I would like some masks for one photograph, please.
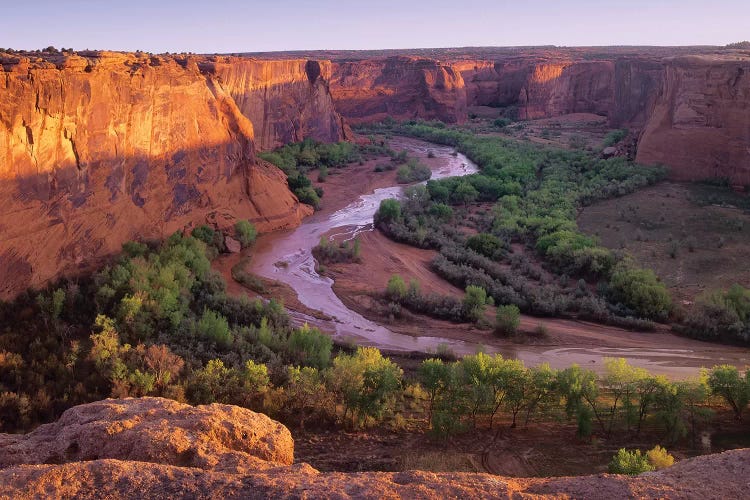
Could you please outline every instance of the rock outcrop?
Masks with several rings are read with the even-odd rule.
[[[306,464],[292,464],[293,445],[288,429],[264,416],[242,409],[221,405],[193,407],[158,398],[108,400],[69,409],[56,423],[43,426],[26,436],[0,435],[0,498],[270,498],[693,498],[741,498],[747,491],[747,478],[750,473],[750,450],[738,450],[683,461],[667,469],[634,477],[613,475],[552,478],[507,478],[488,474],[409,472],[321,473]]]
[[[232,58],[88,52],[77,55],[30,55],[0,54],[0,194],[3,210],[0,216],[0,298],[8,298],[29,287],[39,286],[62,273],[76,273],[98,264],[98,259],[118,251],[122,242],[132,239],[158,239],[195,224],[209,223],[223,228],[238,218],[248,218],[265,231],[297,225],[311,210],[289,192],[284,175],[277,168],[256,159],[256,129],[261,131],[261,148],[310,137],[339,141],[346,133],[340,116],[334,111],[326,80],[328,64],[311,61],[263,62]]]

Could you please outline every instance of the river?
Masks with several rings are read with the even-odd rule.
[[[600,347],[587,342],[585,346],[544,346],[522,345],[499,341],[488,345],[452,339],[427,336],[415,337],[394,332],[346,307],[334,292],[332,279],[317,274],[311,250],[325,233],[353,238],[361,232],[373,230],[373,216],[382,200],[402,196],[404,187],[392,186],[361,195],[357,200],[327,216],[312,216],[296,229],[272,235],[272,244],[258,245],[252,253],[251,271],[259,275],[288,284],[295,290],[301,303],[333,319],[322,320],[293,311],[289,312],[297,322],[308,322],[331,334],[337,341],[377,347],[383,350],[405,352],[416,351],[432,353],[442,348],[448,348],[458,355],[473,354],[480,350],[491,353],[498,352],[504,356],[520,359],[531,366],[546,362],[554,368],[562,368],[574,363],[600,370],[604,357],[626,357],[630,363],[673,378],[683,378],[696,375],[700,367],[729,362],[742,367],[750,362],[748,350],[693,341],[668,334],[642,333],[655,341],[646,346],[640,340],[634,343],[635,347]],[[478,171],[477,166],[462,154],[456,154],[452,148],[407,138],[395,138],[390,142],[393,149],[406,149],[412,156],[425,157],[429,151],[442,160],[439,167],[433,170],[432,179],[470,174]],[[597,329],[596,324],[590,327],[561,319],[560,324],[567,328]]]

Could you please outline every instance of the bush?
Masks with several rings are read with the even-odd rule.
[[[388,282],[386,290],[386,294],[391,300],[398,301],[402,299],[406,296],[407,291],[407,287],[405,282],[401,276],[397,275],[392,275]]]
[[[636,268],[626,262],[622,262],[615,267],[609,282],[610,292],[613,301],[621,303],[632,310],[641,317],[657,320],[666,320],[672,307],[670,295],[663,283],[659,281],[655,274],[650,270]]]
[[[670,467],[674,464],[674,457],[668,453],[666,449],[658,445],[656,445],[653,449],[649,450],[646,454],[649,463],[653,466],[655,470],[658,470]]]
[[[506,336],[515,335],[520,324],[520,311],[517,305],[512,304],[510,305],[502,305],[497,307],[496,317],[495,332],[500,335]]]
[[[242,219],[243,220],[238,220],[235,224],[235,233],[243,248],[250,246],[256,240],[257,234],[257,230],[253,224],[246,220]]]
[[[619,129],[611,131],[606,135],[603,143],[605,148],[613,146],[622,141],[626,137],[628,133],[628,129]]]
[[[290,336],[288,344],[290,352],[293,354],[296,362],[322,370],[328,366],[330,362],[331,352],[333,344],[331,339],[316,328],[311,327],[306,323],[301,327],[294,330]]]
[[[420,163],[415,159],[412,158],[407,161],[408,162],[397,169],[397,181],[400,183],[410,183],[424,181],[428,180],[431,177],[432,173],[429,167]]]
[[[494,258],[499,250],[503,247],[504,242],[492,234],[482,233],[467,238],[466,246],[478,253],[490,258]]]
[[[351,245],[347,240],[339,243],[331,242],[324,236],[322,236],[318,245],[312,249],[312,253],[316,260],[321,264],[328,264],[346,262],[346,263],[361,262],[361,252],[359,239],[356,237]]]
[[[381,201],[378,211],[374,214],[374,223],[379,226],[384,224],[388,224],[401,218],[401,206],[397,199],[387,199]]]
[[[229,325],[225,317],[218,313],[209,309],[205,309],[200,319],[197,324],[197,332],[200,337],[210,340],[223,347],[230,345],[232,341],[232,335],[229,328]]]
[[[466,287],[465,294],[463,301],[463,306],[464,312],[467,318],[473,321],[479,321],[484,315],[485,307],[487,303],[487,294],[485,289],[478,286],[470,285]]]
[[[648,457],[642,454],[640,450],[628,451],[622,447],[612,459],[608,467],[609,472],[613,474],[620,474],[637,475],[646,472],[655,470],[655,468],[649,461]]]

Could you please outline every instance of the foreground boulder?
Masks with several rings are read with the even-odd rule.
[[[58,422],[44,426],[25,436],[0,435],[0,498],[269,498],[610,498],[740,498],[747,494],[750,471],[750,449],[738,450],[686,460],[668,469],[634,477],[604,474],[595,476],[548,478],[507,478],[486,474],[409,472],[321,473],[306,464],[293,464],[293,444],[288,429],[265,416],[246,410],[224,405],[192,407],[160,398],[109,400],[73,408],[65,413]]]
[[[216,404],[194,407],[163,398],[106,400],[74,407],[66,411],[57,422],[41,426],[27,435],[0,434],[0,468],[23,464],[55,464],[102,459],[114,459],[236,472],[263,469],[279,465],[290,465],[293,461],[294,444],[290,433],[286,427],[262,414],[234,406]]]

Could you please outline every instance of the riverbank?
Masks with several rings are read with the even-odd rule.
[[[632,364],[672,378],[684,378],[697,375],[700,368],[727,363],[743,367],[750,362],[750,355],[746,349],[691,340],[668,333],[663,327],[657,332],[636,332],[581,321],[523,316],[520,330],[532,331],[542,324],[548,333],[544,338],[518,343],[494,337],[491,333],[468,324],[455,324],[418,315],[406,314],[404,319],[392,321],[378,309],[374,295],[381,293],[389,276],[396,273],[419,280],[424,291],[459,296],[463,293],[429,270],[429,263],[435,252],[398,244],[371,229],[372,215],[382,199],[398,195],[402,187],[396,186],[394,172],[374,172],[374,166],[384,158],[339,170],[320,185],[326,190],[321,209],[296,229],[261,236],[252,250],[247,270],[266,279],[285,283],[276,290],[299,322],[307,321],[332,335],[337,342],[347,344],[374,345],[387,352],[401,353],[451,350],[458,355],[469,354],[482,350],[520,359],[531,366],[546,362],[557,368],[563,368],[575,363],[594,369],[600,368],[604,357],[625,357]],[[428,165],[438,176],[465,175],[476,168],[470,161],[450,148],[416,140],[397,137],[390,144],[394,150],[404,149]],[[310,251],[323,235],[350,238],[357,234],[362,240],[363,260],[358,264],[339,264],[328,267],[324,277],[318,274]],[[222,273],[230,280],[225,268]],[[310,314],[314,310],[323,314]],[[322,320],[325,315],[333,319]]]

